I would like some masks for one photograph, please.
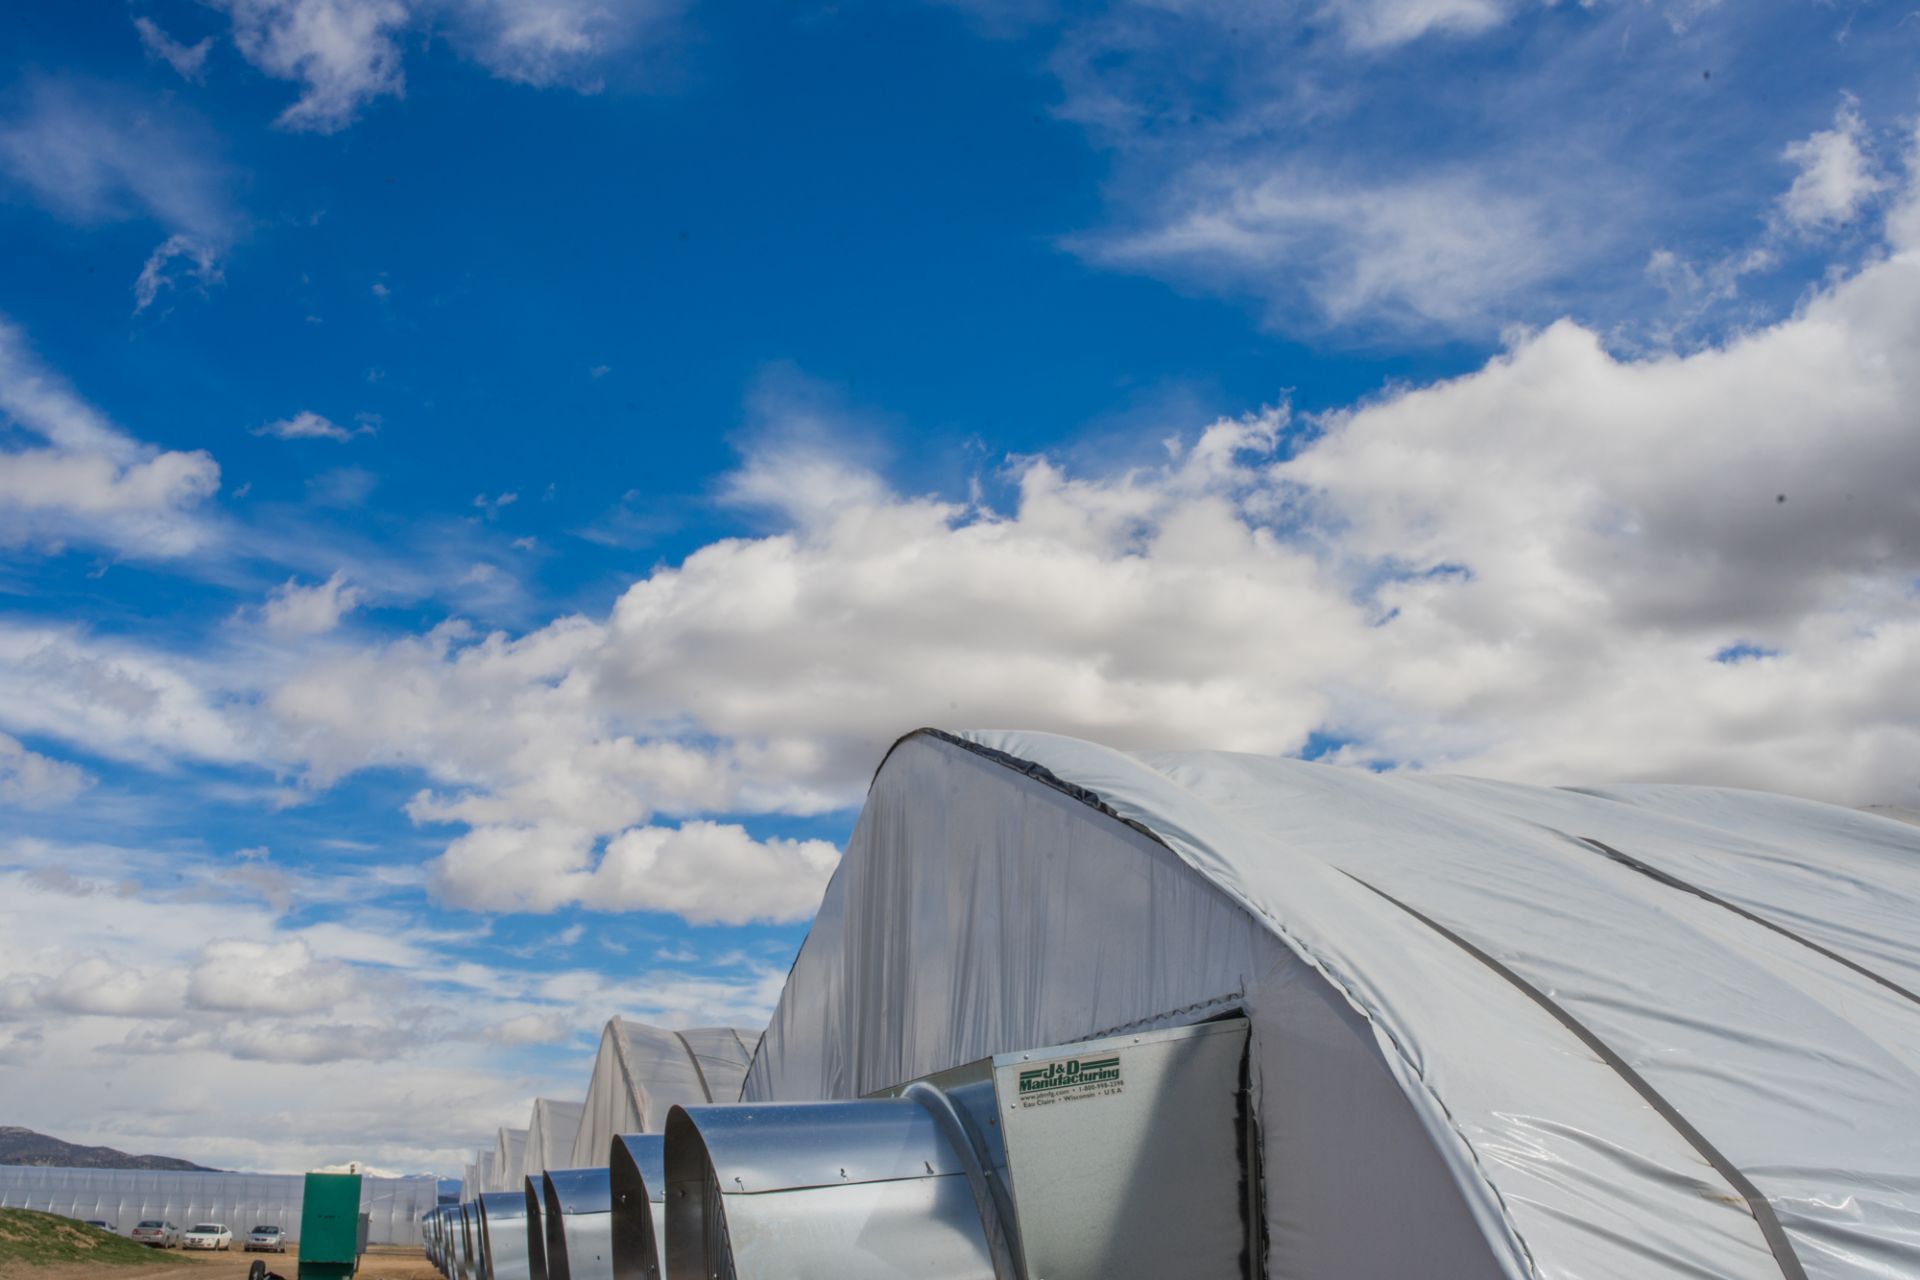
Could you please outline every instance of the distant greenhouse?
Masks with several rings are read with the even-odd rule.
[[[239,1234],[256,1224],[276,1224],[297,1239],[303,1202],[304,1175],[0,1166],[0,1207],[40,1210],[80,1220],[108,1220],[123,1236],[141,1219],[159,1218],[183,1227],[206,1221],[222,1222]],[[422,1243],[421,1218],[438,1204],[437,1179],[426,1176],[401,1178],[362,1177],[361,1211],[369,1215],[369,1243],[415,1245]]]

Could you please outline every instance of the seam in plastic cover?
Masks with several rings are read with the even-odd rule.
[[[1577,837],[1578,842],[1595,849],[1614,861],[1669,888],[1690,894],[1781,935],[1919,1005],[1920,995],[1892,980],[1808,938],[1706,890],[1590,837]]]
[[[1474,957],[1551,1015],[1601,1059],[1714,1168],[1745,1201],[1786,1280],[1807,1280],[1806,1274],[1770,1202],[1749,1179],[1636,1070],[1580,1020],[1508,966],[1456,932],[1381,889],[1343,870],[1342,874],[1396,906]]]

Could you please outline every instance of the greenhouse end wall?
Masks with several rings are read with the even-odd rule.
[[[48,1168],[0,1165],[0,1207],[34,1209],[80,1220],[103,1219],[125,1236],[140,1219],[166,1219],[184,1229],[198,1222],[220,1222],[240,1235],[256,1224],[276,1224],[297,1240],[303,1200],[304,1175],[207,1172]],[[437,1179],[426,1176],[403,1178],[362,1177],[361,1211],[369,1214],[369,1244],[421,1245],[421,1217],[437,1205]]]

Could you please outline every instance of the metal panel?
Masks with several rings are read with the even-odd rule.
[[[549,1280],[612,1280],[611,1201],[609,1169],[601,1168],[548,1171],[542,1178],[547,1228],[547,1261]]]
[[[1258,1275],[1249,1138],[1244,1120],[1242,1074],[1249,1024],[1240,1018],[994,1057],[994,1080],[1027,1275],[1048,1280],[1109,1280],[1113,1277],[1179,1276],[1213,1280]]]
[[[936,1280],[992,1280],[996,1273],[983,1216],[964,1156],[954,1150],[938,1122],[920,1103],[903,1098],[859,1102],[676,1108],[670,1115],[666,1134],[667,1274],[673,1280],[894,1280],[904,1274]]]
[[[665,1219],[664,1135],[655,1134],[629,1134],[614,1139],[610,1170],[612,1195],[611,1224],[614,1280],[661,1280]]]
[[[479,1206],[487,1273],[494,1280],[530,1280],[525,1225],[526,1205],[524,1193],[492,1192],[480,1196]]]
[[[536,1176],[523,1177],[522,1186],[526,1209],[527,1251],[530,1280],[548,1280],[546,1256],[544,1197],[543,1193],[544,1183],[537,1181]]]

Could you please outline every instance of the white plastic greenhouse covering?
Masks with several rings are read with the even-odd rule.
[[[580,1123],[568,1161],[570,1167],[598,1167],[608,1164],[611,1141],[619,1134],[661,1131],[671,1106],[736,1101],[757,1041],[758,1033],[732,1028],[710,1028],[675,1031],[615,1017],[605,1026],[592,1071]]]
[[[0,1206],[41,1210],[80,1220],[101,1219],[111,1222],[123,1236],[141,1219],[160,1218],[185,1228],[199,1222],[220,1222],[240,1235],[256,1224],[275,1224],[297,1239],[303,1202],[304,1175],[177,1171],[88,1169],[0,1166]],[[422,1242],[420,1218],[437,1205],[437,1178],[426,1176],[405,1178],[362,1177],[361,1210],[370,1215],[369,1242],[412,1246]]]
[[[526,1134],[523,1170],[525,1176],[536,1178],[549,1169],[569,1169],[574,1141],[581,1126],[584,1104],[537,1097],[534,1103]]]
[[[1261,1147],[1268,1276],[1276,1280],[1361,1280],[1403,1276],[1881,1280],[1920,1273],[1920,827],[1786,796],[1666,784],[1559,790],[1453,777],[1377,774],[1286,759],[1206,752],[1126,753],[1036,732],[921,733],[904,738],[884,761],[748,1075],[747,1100],[852,1098],[989,1055],[1243,1011],[1251,1022],[1249,1073]]]
[[[489,1191],[521,1191],[524,1174],[524,1158],[527,1130],[501,1127],[497,1134]]]
[[[493,1178],[496,1155],[495,1149],[490,1147],[479,1151],[474,1162],[466,1167],[461,1194],[463,1200],[473,1200],[485,1192],[495,1190]]]

